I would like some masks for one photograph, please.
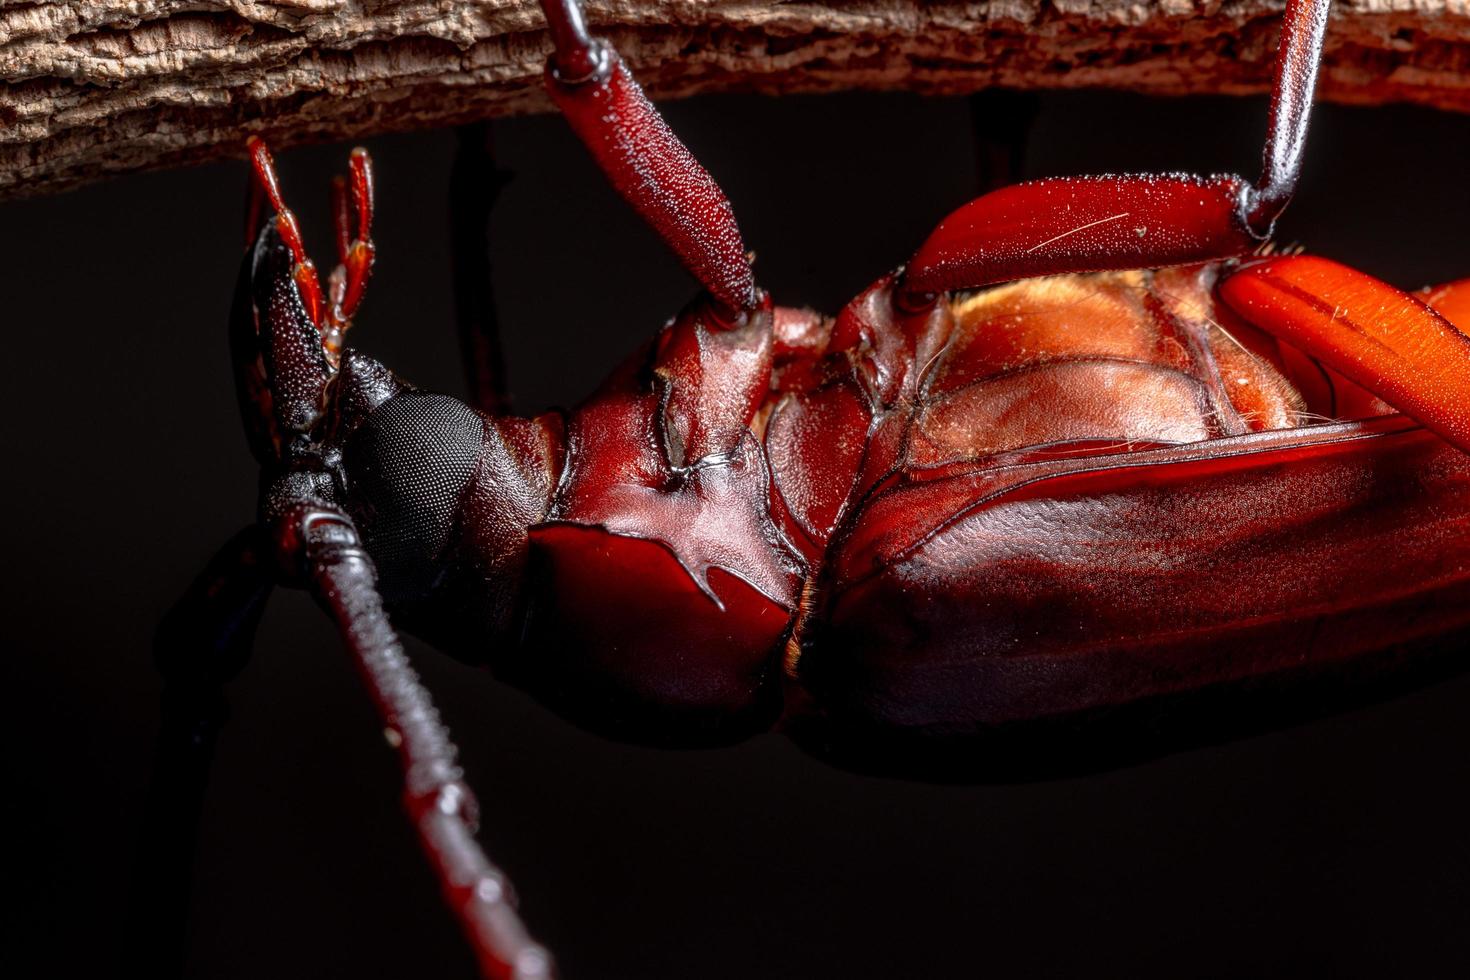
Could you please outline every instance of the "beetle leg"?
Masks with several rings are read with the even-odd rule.
[[[977,181],[981,193],[987,193],[1016,183],[1020,180],[1026,143],[1041,102],[1036,93],[1002,89],[991,89],[971,95],[969,103],[977,160]]]
[[[510,177],[495,166],[489,123],[480,123],[458,129],[458,146],[451,176],[451,226],[453,279],[457,324],[472,405],[489,414],[509,414],[512,406],[506,386],[504,360],[494,295],[488,231],[492,211],[500,192]]]
[[[760,305],[749,262],[730,204],[720,187],[672,132],[610,45],[589,35],[577,0],[542,0],[554,46],[545,77],[550,94],[615,189],[663,239],[731,319]]]
[[[1365,274],[1326,259],[1312,256],[1282,256],[1251,265],[1224,280],[1218,287],[1220,297],[1242,318],[1319,360],[1461,448],[1470,451],[1470,340],[1445,318],[1420,300]]]
[[[128,947],[123,951],[125,975],[163,977],[180,975],[200,813],[216,739],[228,713],[221,687],[244,667],[272,582],[259,528],[251,526],[225,545],[160,624],[154,640],[154,658],[164,684],[154,767],[135,870],[136,895],[129,905]]]
[[[1261,239],[1269,238],[1275,222],[1292,198],[1299,178],[1309,119],[1332,0],[1287,0],[1284,12],[1274,77],[1261,175],[1247,197],[1250,208],[1245,218],[1254,234]]]
[[[384,610],[374,567],[349,517],[333,505],[293,492],[294,483],[283,482],[267,496],[267,511],[272,512],[279,559],[296,570],[335,623],[383,719],[389,743],[397,750],[404,774],[406,810],[449,904],[462,924],[486,977],[526,980],[549,977],[553,970],[549,953],[531,940],[513,907],[509,882],[488,860],[474,837],[479,812],[474,796],[462,779],[456,750],[430,696],[412,668]]]
[[[1182,264],[1220,259],[1249,253],[1270,235],[1273,224],[1290,199],[1297,179],[1331,0],[1288,0],[1277,60],[1262,175],[1253,187],[1236,176],[1138,175],[1048,179],[1012,186],[972,201],[945,218],[908,263],[903,286],[909,306],[934,294],[1032,276]]]

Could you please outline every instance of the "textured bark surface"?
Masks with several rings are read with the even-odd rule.
[[[551,108],[539,84],[547,45],[537,4],[509,0],[0,0],[0,197],[49,192],[105,175],[239,154],[245,132],[259,132],[281,145],[440,125]],[[1038,88],[1109,87],[1164,94],[1258,92],[1268,83],[1281,0],[996,0],[990,3],[925,3],[908,0],[802,3],[677,0],[621,0],[588,4],[591,23],[620,49],[652,95],[663,99],[715,91],[781,93],[863,88],[958,93],[994,86]],[[1470,0],[1347,0],[1338,4],[1328,38],[1321,97],[1350,102],[1407,101],[1470,112]]]

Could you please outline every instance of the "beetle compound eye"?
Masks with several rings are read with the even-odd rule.
[[[351,487],[354,515],[380,568],[384,595],[390,600],[420,595],[433,586],[437,562],[451,542],[462,494],[473,474],[484,440],[483,421],[474,411],[450,396],[412,392],[394,397],[372,412],[344,446],[344,467]]]

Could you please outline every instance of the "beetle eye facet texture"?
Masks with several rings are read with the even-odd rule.
[[[459,401],[446,395],[410,392],[392,398],[374,411],[344,445],[344,466],[351,482],[355,519],[362,529],[366,543],[379,564],[383,592],[387,598],[423,592],[437,574],[436,563],[452,539],[461,497],[471,478],[484,441],[483,418]]]

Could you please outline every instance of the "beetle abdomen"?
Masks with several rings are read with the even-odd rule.
[[[920,332],[900,322],[918,369],[871,415],[867,456],[827,544],[799,644],[787,664],[828,714],[869,725],[953,734],[1026,719],[1077,715],[1170,694],[1328,665],[1470,627],[1470,459],[1399,415],[1334,425],[1311,424],[1345,405],[1361,416],[1383,415],[1387,406],[1238,321],[1212,300],[1218,266],[1177,270],[1064,277],[1015,283],[959,300]],[[772,451],[780,485],[794,484],[781,467],[809,464]]]
[[[872,723],[953,732],[1015,721],[1069,715],[1276,673],[1323,666],[1470,627],[1470,458],[1397,416],[1375,421],[1237,437],[1140,453],[1020,466],[1005,475],[979,467],[935,481],[901,481],[874,500],[827,565],[827,595],[801,665],[801,676],[830,710]],[[901,526],[892,517],[899,512],[929,519]]]

